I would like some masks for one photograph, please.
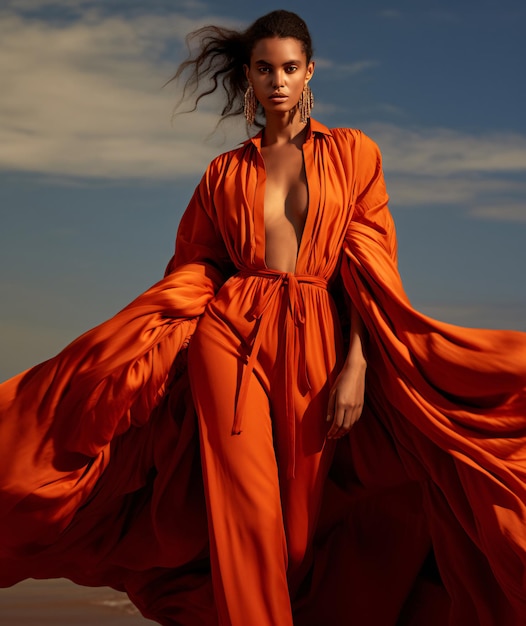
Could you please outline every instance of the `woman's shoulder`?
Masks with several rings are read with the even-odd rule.
[[[331,134],[337,143],[349,146],[351,148],[368,151],[371,150],[375,152],[378,151],[378,146],[376,142],[363,131],[357,128],[341,127],[331,128]]]
[[[330,150],[335,152],[345,167],[362,168],[376,167],[381,160],[381,153],[379,147],[376,142],[363,131],[356,128],[342,127],[330,128]]]
[[[250,144],[250,139],[249,139],[232,148],[217,155],[211,160],[207,168],[206,173],[213,176],[220,176],[229,168],[231,164],[243,159],[247,149]]]

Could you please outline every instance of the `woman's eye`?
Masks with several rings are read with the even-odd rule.
[[[259,70],[260,73],[267,73],[269,72],[269,68],[265,67],[260,67]]]
[[[290,66],[285,70],[289,73],[291,73],[297,70],[298,69],[297,66]]]

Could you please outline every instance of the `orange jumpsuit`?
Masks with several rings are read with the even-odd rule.
[[[343,344],[337,309],[328,289],[338,270],[345,233],[355,201],[353,185],[341,185],[341,175],[351,171],[337,143],[351,144],[342,132],[336,141],[326,128],[314,122],[303,148],[309,191],[309,208],[294,275],[266,268],[263,214],[265,171],[260,151],[260,136],[213,161],[181,222],[174,264],[204,261],[224,270],[232,259],[236,272],[222,286],[201,319],[189,348],[189,373],[201,431],[201,451],[208,509],[214,591],[223,624],[292,625],[289,594],[298,588],[309,568],[309,554],[334,445],[326,442],[328,395],[339,369]],[[232,202],[241,189],[240,201]]]
[[[526,334],[516,332],[463,329],[431,320],[411,309],[396,268],[396,244],[377,146],[357,130],[327,129],[312,119],[304,150],[310,206],[294,275],[266,269],[263,215],[264,171],[258,136],[211,162],[180,224],[175,255],[164,278],[111,319],[76,340],[59,355],[0,385],[0,586],[29,577],[65,576],[82,584],[109,585],[126,591],[145,615],[165,625],[206,626],[228,624],[320,626],[430,624],[436,626],[524,625],[526,553]],[[342,291],[357,308],[368,330],[366,404],[362,418],[348,437],[334,445],[325,442],[327,395],[341,364],[347,314],[340,306]],[[429,582],[429,551],[433,552],[440,573]]]

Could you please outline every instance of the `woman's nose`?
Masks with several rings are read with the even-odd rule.
[[[283,73],[281,72],[276,72],[273,77],[273,87],[275,88],[279,88],[284,86],[284,82]]]

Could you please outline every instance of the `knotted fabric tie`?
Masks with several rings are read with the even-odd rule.
[[[321,277],[309,275],[301,275],[270,270],[242,271],[237,276],[246,277],[253,276],[269,278],[273,281],[260,300],[256,303],[251,311],[251,315],[257,322],[255,337],[243,372],[237,398],[232,434],[241,435],[250,381],[257,359],[262,340],[269,325],[275,318],[267,313],[273,304],[284,292],[287,309],[285,317],[284,339],[286,412],[287,427],[289,436],[288,443],[289,454],[287,476],[293,479],[295,475],[295,447],[296,423],[294,405],[293,386],[297,383],[302,394],[307,393],[311,388],[308,376],[305,352],[305,304],[300,284],[308,284],[327,290],[327,281]],[[295,352],[298,351],[299,363],[298,380],[294,381]]]

